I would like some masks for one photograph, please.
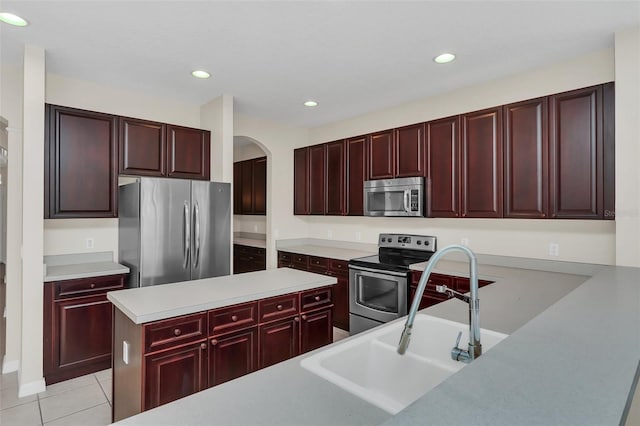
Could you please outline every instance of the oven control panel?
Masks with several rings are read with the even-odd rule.
[[[436,252],[436,237],[434,236],[411,235],[407,234],[380,234],[378,244],[379,247],[395,248],[402,248]]]

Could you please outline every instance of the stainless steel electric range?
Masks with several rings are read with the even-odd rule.
[[[432,236],[397,234],[379,234],[378,255],[352,259],[349,264],[350,334],[353,335],[381,324],[403,316],[407,314],[410,278],[409,265],[426,261],[436,252],[436,237]]]

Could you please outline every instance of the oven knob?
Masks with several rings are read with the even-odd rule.
[[[419,246],[420,245],[422,245],[422,241],[421,240],[417,240],[416,244]]]
[[[381,242],[383,243],[386,242],[386,238],[381,238]]]
[[[428,246],[429,245],[429,241],[425,241],[425,245]]]

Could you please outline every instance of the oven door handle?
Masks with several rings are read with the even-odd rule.
[[[350,265],[349,268],[354,270],[356,273],[361,271],[370,273],[374,274],[378,277],[382,277],[390,275],[393,276],[407,278],[407,273],[391,271],[385,270],[375,269],[358,266],[354,266]]]

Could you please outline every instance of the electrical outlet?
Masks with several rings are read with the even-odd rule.
[[[549,246],[549,255],[552,256],[559,256],[559,244],[557,243],[550,243]]]
[[[327,237],[328,239],[332,239],[333,237],[333,232],[330,228],[328,231],[327,229]]]
[[[355,237],[356,241],[361,241],[362,237],[362,236],[361,232],[357,231],[359,232],[355,232]]]
[[[85,244],[85,245],[87,249],[91,249],[94,248],[94,239],[92,238],[87,238]]]
[[[468,247],[469,245],[469,239],[467,237],[463,237],[462,239],[461,237],[461,245],[466,246]]]
[[[253,231],[257,233],[258,231],[258,226],[259,225],[255,224],[253,226]]]

